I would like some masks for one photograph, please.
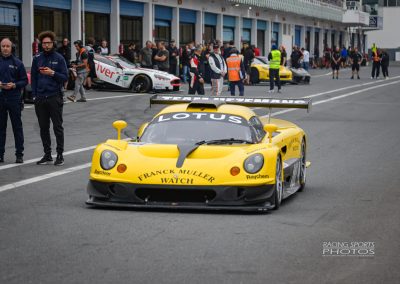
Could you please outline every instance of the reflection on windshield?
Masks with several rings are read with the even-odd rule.
[[[140,140],[141,142],[163,144],[194,144],[203,141],[223,139],[229,139],[231,138],[245,140],[254,142],[254,140],[251,129],[248,125],[229,123],[230,122],[214,121],[193,120],[175,121],[172,120],[160,123],[156,123],[152,122],[146,129]]]
[[[112,59],[114,60],[114,61],[119,63],[122,66],[126,68],[136,68],[136,65],[131,62],[125,58],[123,57],[116,57]]]

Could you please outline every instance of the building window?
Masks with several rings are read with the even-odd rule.
[[[190,23],[180,23],[180,36],[179,43],[183,45],[185,45],[195,40],[195,25]]]
[[[249,29],[243,29],[242,32],[242,41],[243,43],[247,43],[250,44],[251,42],[251,30]]]
[[[169,42],[171,38],[171,32],[170,21],[166,21],[156,20],[155,27],[155,40],[156,42],[161,41]]]
[[[205,24],[204,37],[204,41],[207,43],[211,41],[216,40],[216,26],[206,25]]]
[[[261,55],[264,56],[265,54],[265,31],[263,30],[257,30],[257,46],[260,50],[261,51]]]
[[[121,22],[120,39],[123,44],[127,46],[131,43],[135,44],[137,49],[141,48],[142,44],[143,37],[142,30],[142,18],[138,17],[121,16]]]
[[[228,27],[224,27],[223,30],[223,42],[226,43],[227,43],[232,40],[233,42],[234,40],[234,28]]]
[[[70,15],[69,11],[63,10],[43,8],[34,8],[34,32],[36,36],[43,31],[49,30],[53,31],[56,35],[56,42],[61,43],[64,37],[70,39]]]
[[[105,14],[93,13],[86,12],[88,13],[85,13],[85,41],[87,42],[88,38],[93,38],[95,39],[97,44],[100,44],[103,39],[109,42],[110,34],[110,26],[109,15]]]

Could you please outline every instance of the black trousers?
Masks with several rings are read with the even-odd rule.
[[[279,90],[281,89],[281,85],[279,73],[279,69],[271,69],[270,67],[269,72],[270,90],[273,90],[274,88],[274,82],[276,79],[276,84]]]
[[[177,67],[177,63],[171,63],[170,61],[169,65],[170,63],[169,67],[170,65],[169,69],[169,73],[174,75],[176,76],[177,71],[176,73]]]
[[[0,97],[0,157],[3,157],[5,152],[6,134],[8,115],[10,118],[14,136],[16,153],[15,151],[16,157],[22,157],[24,149],[24,142],[23,127],[21,117],[21,101],[18,99],[8,99],[5,97]]]
[[[374,61],[372,67],[371,77],[374,78],[378,78],[380,73],[380,62],[376,61]]]
[[[386,64],[381,64],[382,72],[382,73],[384,77],[388,77],[389,76],[388,71],[388,65]]]
[[[63,123],[63,99],[61,95],[56,95],[45,98],[36,98],[35,103],[35,110],[38,120],[40,129],[40,133],[45,155],[51,155],[51,149],[50,126],[50,119],[53,125],[54,133],[56,138],[57,148],[56,147],[57,154],[62,154],[64,151],[64,130],[62,125]]]
[[[204,88],[204,84],[200,83],[198,79],[196,79],[192,78],[193,81],[190,83],[189,90],[188,94],[196,94],[196,92],[200,95],[204,95],[205,93]]]

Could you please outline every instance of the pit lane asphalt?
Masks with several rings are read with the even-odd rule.
[[[303,109],[280,114],[276,117],[294,121],[307,132],[309,138],[308,159],[313,163],[309,170],[306,190],[286,200],[278,211],[265,214],[113,210],[88,209],[84,203],[87,197],[85,190],[89,169],[85,168],[66,174],[0,192],[0,283],[7,283],[218,283],[396,283],[400,277],[399,266],[399,181],[400,139],[398,123],[400,119],[399,106],[400,68],[390,68],[391,80],[369,80],[370,67],[361,69],[362,80],[349,80],[349,70],[342,71],[340,80],[332,80],[325,70],[312,71],[317,75],[309,86],[284,85],[282,95],[273,94],[274,97],[299,97],[320,94],[314,98],[315,106],[308,115]],[[85,103],[65,104],[65,151],[87,148],[116,135],[110,123],[116,119],[125,119],[129,124],[129,135],[134,136],[139,125],[153,116],[162,106],[147,107],[150,95],[138,95],[121,98],[106,98],[130,94],[90,91],[87,98],[103,98]],[[91,149],[65,155],[66,163],[63,167],[37,166],[33,163],[7,168],[14,161],[12,132],[7,134],[6,163],[0,166],[0,188],[13,183],[90,163]],[[322,242],[356,242],[375,242],[375,257],[322,257]],[[25,136],[25,161],[38,158],[43,154],[34,109],[27,108],[23,113]],[[246,87],[246,96],[265,96],[267,85]],[[256,109],[257,113],[265,115],[266,110]],[[341,96],[338,100],[328,100]]]

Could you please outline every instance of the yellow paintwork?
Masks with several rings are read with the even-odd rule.
[[[127,123],[125,121],[119,120],[114,122],[113,121],[113,126],[117,131],[117,139],[120,140],[121,138],[121,133],[122,129],[126,128],[127,127]]]
[[[176,167],[179,152],[177,145],[165,144],[144,144],[122,140],[108,140],[104,143],[98,145],[93,154],[90,179],[105,182],[116,182],[142,184],[172,185],[227,186],[256,186],[275,183],[275,171],[277,155],[281,154],[283,162],[288,159],[300,157],[301,145],[302,140],[305,135],[304,131],[291,122],[278,119],[270,119],[259,117],[264,125],[271,124],[269,129],[276,134],[269,143],[268,135],[265,135],[263,141],[258,144],[208,145],[201,145],[186,158],[181,168]],[[248,107],[227,104],[219,106],[218,111],[214,108],[195,108],[187,109],[188,104],[175,104],[167,107],[160,111],[155,117],[165,113],[184,112],[212,112],[236,115],[249,119],[256,114]],[[244,169],[244,160],[255,153],[261,153],[264,157],[264,166],[257,174],[248,174]],[[100,155],[106,149],[115,152],[118,157],[117,166],[107,171],[102,169],[100,165]],[[230,175],[230,170],[233,166],[240,168],[240,173],[235,176]],[[124,164],[128,167],[124,173],[117,173],[118,164]],[[140,136],[144,129],[138,132]]]
[[[265,64],[258,64],[254,63],[250,65],[253,69],[253,67],[257,69],[259,73],[259,80],[262,81],[269,81],[269,65]],[[292,81],[292,72],[287,68],[283,66],[280,67],[279,76],[281,81]]]

